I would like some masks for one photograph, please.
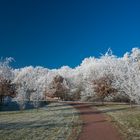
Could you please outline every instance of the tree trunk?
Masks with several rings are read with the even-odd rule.
[[[102,97],[101,100],[102,105],[104,105],[104,99]]]
[[[132,100],[130,98],[130,108],[132,108]]]
[[[2,96],[0,96],[0,105],[2,105]]]
[[[2,105],[4,100],[4,96],[1,95],[0,98],[0,104]]]

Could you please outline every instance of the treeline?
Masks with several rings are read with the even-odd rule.
[[[11,68],[9,64],[12,60],[11,58],[6,58],[5,60],[1,60],[0,65],[0,103],[4,102],[4,97],[9,96],[19,104],[21,108],[24,108],[25,102],[29,101],[33,101],[34,106],[38,106],[40,100],[46,100],[48,96],[52,98],[56,97],[62,100],[71,100],[94,101],[105,101],[103,100],[112,101],[117,101],[135,103],[140,103],[140,49],[134,47],[130,53],[125,53],[123,57],[118,57],[112,54],[112,51],[110,50],[104,55],[99,58],[89,57],[91,58],[85,58],[80,65],[73,69],[67,66],[64,66],[59,69],[52,69],[52,70],[38,66],[39,67],[35,67],[31,66],[18,69]]]

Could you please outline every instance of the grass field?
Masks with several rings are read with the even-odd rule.
[[[125,139],[128,140],[140,140],[140,107],[133,107],[132,109],[128,106],[130,105],[123,105],[111,104],[109,105],[110,104],[103,106],[97,106],[97,109],[101,110],[105,113],[107,113],[110,117],[111,115],[111,120],[109,121],[113,121],[116,126],[117,124],[117,126],[119,130],[124,136]]]
[[[38,112],[36,109],[28,110],[21,112],[17,111],[7,112],[0,112],[0,140],[68,140],[66,139],[72,140],[76,139],[81,130],[81,126],[82,124],[79,118],[79,116],[77,112],[74,108],[68,105],[65,105],[61,103],[51,103],[49,105],[39,109]],[[74,129],[74,134],[73,132]]]

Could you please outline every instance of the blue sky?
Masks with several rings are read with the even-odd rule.
[[[115,55],[122,56],[126,51],[130,51],[134,47],[140,47],[140,0],[0,0],[0,57],[12,57],[17,61],[13,63],[15,68],[22,67],[30,65],[36,66],[38,65],[50,68],[57,68],[63,65],[69,65],[70,67],[74,67],[80,64],[85,57],[94,56],[98,57],[101,53],[105,53],[109,47],[112,49]]]

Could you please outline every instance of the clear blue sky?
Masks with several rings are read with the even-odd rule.
[[[14,64],[15,67],[22,67],[30,65],[34,66],[39,65],[50,68],[57,68],[63,65],[68,65],[72,67],[76,66],[80,64],[82,59],[86,57],[93,56],[98,56],[103,53],[110,47],[116,55],[121,56],[125,51],[130,51],[132,47],[140,46],[140,0],[0,0],[0,57],[13,57],[16,61]]]

